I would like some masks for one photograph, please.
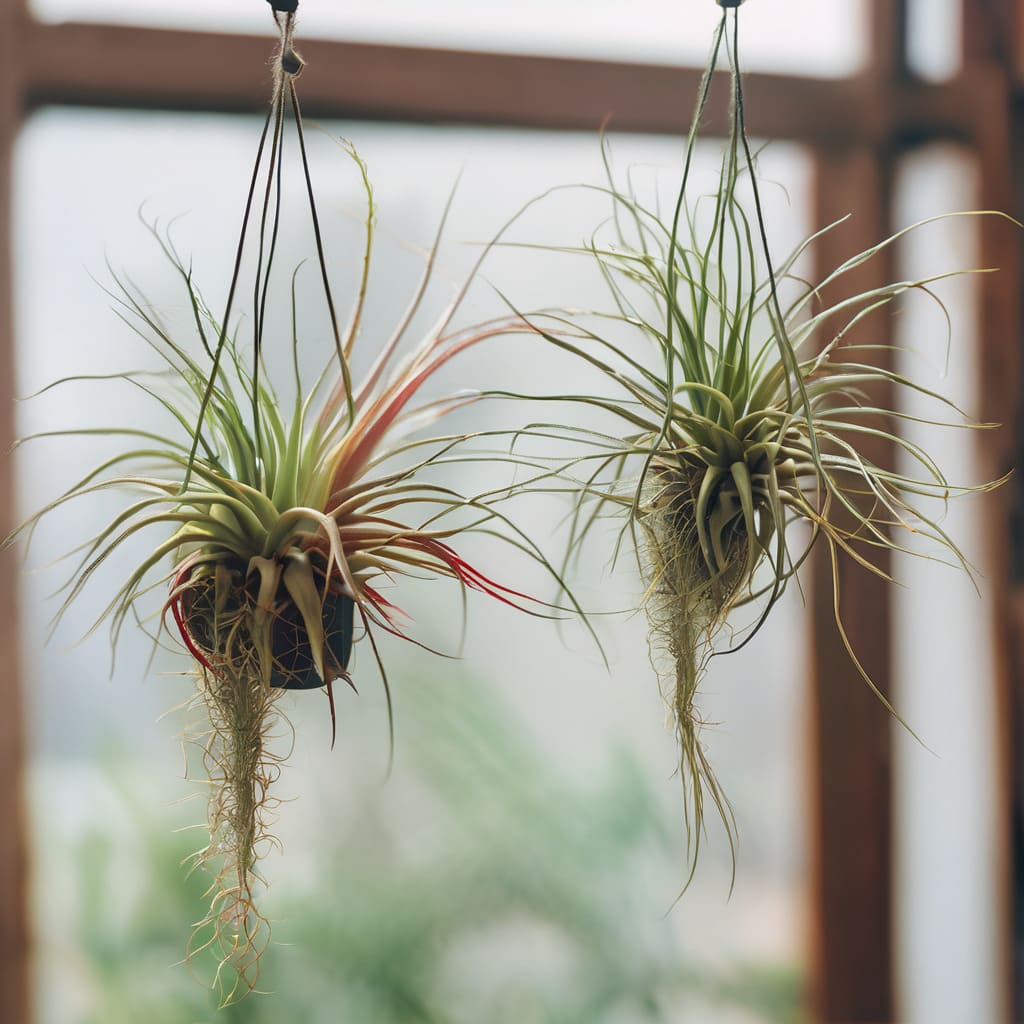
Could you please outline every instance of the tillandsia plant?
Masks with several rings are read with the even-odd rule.
[[[960,550],[940,524],[944,503],[953,495],[990,489],[1000,481],[969,487],[950,483],[930,454],[898,433],[904,414],[875,396],[905,389],[937,401],[949,426],[990,427],[969,421],[951,402],[872,358],[885,346],[854,341],[850,330],[909,290],[929,294],[938,277],[893,283],[832,301],[849,273],[897,243],[904,231],[845,261],[815,287],[799,280],[797,264],[817,235],[777,263],[769,253],[755,162],[744,129],[742,83],[738,68],[738,11],[722,10],[690,134],[676,207],[669,218],[616,182],[605,150],[613,217],[588,244],[568,250],[593,256],[614,302],[610,313],[532,320],[550,342],[599,370],[610,387],[603,394],[553,397],[609,413],[617,424],[598,432],[537,427],[586,446],[570,470],[579,489],[569,547],[576,556],[596,523],[608,515],[623,516],[619,544],[630,539],[647,589],[643,600],[680,743],[691,873],[702,841],[705,804],[710,798],[734,843],[732,812],[701,743],[698,689],[713,653],[740,647],[759,630],[816,543],[827,546],[835,585],[835,617],[850,659],[887,707],[847,640],[839,609],[838,571],[844,559],[889,580],[883,556],[892,550],[941,557],[971,572]],[[723,47],[731,60],[733,121],[721,160],[717,191],[696,200],[690,195],[689,171],[715,68]],[[880,438],[896,452],[891,465],[874,463],[867,450]],[[623,337],[644,340],[645,353]],[[746,624],[735,621],[740,608],[747,608]]]
[[[380,632],[411,638],[393,589],[408,578],[441,577],[539,615],[550,610],[484,575],[457,552],[456,540],[469,529],[502,534],[513,546],[544,563],[542,554],[491,502],[458,494],[430,471],[443,463],[470,457],[463,435],[423,436],[422,429],[475,397],[468,392],[413,405],[420,388],[453,356],[487,338],[531,329],[512,316],[461,329],[452,324],[467,283],[414,350],[396,360],[432,279],[437,240],[411,301],[358,384],[349,369],[361,326],[374,232],[375,208],[365,166],[350,147],[368,201],[364,258],[353,313],[346,329],[339,328],[324,255],[294,83],[303,63],[291,47],[294,13],[277,12],[282,39],[272,100],[256,160],[225,314],[214,318],[167,234],[154,231],[187,296],[195,336],[191,344],[163,322],[129,280],[116,277],[118,313],[167,365],[157,384],[148,375],[124,374],[126,385],[146,391],[177,428],[166,433],[140,426],[62,431],[63,435],[102,433],[125,441],[125,448],[78,480],[21,528],[27,535],[49,511],[111,491],[130,496],[122,511],[81,549],[65,589],[63,610],[82,596],[99,568],[142,533],[157,543],[126,578],[97,621],[109,623],[114,644],[128,619],[143,619],[145,595],[166,590],[153,634],[175,631],[194,661],[198,705],[206,711],[203,756],[209,782],[208,843],[193,860],[213,873],[209,909],[191,942],[190,955],[212,948],[219,964],[217,979],[225,1002],[239,998],[255,986],[270,927],[257,908],[258,862],[271,838],[268,830],[281,758],[271,743],[283,691],[326,688],[334,723],[333,682],[352,683],[349,668],[353,645],[365,639],[389,688],[376,639]],[[264,369],[263,350],[268,305],[289,282],[273,274],[282,209],[285,126],[291,112],[296,130],[333,349],[311,386],[302,376],[294,273],[290,280],[294,400],[290,407]],[[266,176],[252,297],[250,350],[232,313],[255,195]]]

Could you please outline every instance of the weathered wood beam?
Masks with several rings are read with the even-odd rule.
[[[812,947],[811,1006],[814,1020],[823,1023],[889,1024],[897,1018],[894,949],[893,749],[891,716],[854,666],[835,621],[837,603],[850,644],[881,694],[891,698],[893,686],[892,600],[888,583],[841,556],[837,584],[827,546],[820,543],[812,561],[812,815]],[[816,150],[815,224],[827,224],[855,210],[849,222],[821,237],[814,247],[816,281],[852,254],[868,249],[891,233],[894,162],[899,148],[933,127],[924,111],[936,93],[916,86],[908,73],[906,0],[868,0],[870,51],[866,78],[879,93],[897,101],[882,135],[835,144],[825,140]],[[894,255],[889,247],[843,280],[843,296],[868,290],[894,280]],[[895,447],[879,437],[865,439],[864,456],[875,465],[893,465]],[[883,318],[860,324],[850,338],[884,346],[888,341]],[[892,386],[875,388],[870,398],[879,408],[892,408]],[[889,570],[888,552],[877,551],[871,558],[884,572]],[[891,355],[879,348],[874,360],[891,369]],[[939,108],[960,118],[965,113],[953,103]],[[825,303],[842,297],[826,292]]]
[[[306,112],[313,116],[465,123],[595,131],[609,115],[612,130],[680,134],[688,124],[701,73],[695,69],[562,58],[479,53],[311,39],[299,46],[308,63],[300,90]],[[261,110],[267,94],[273,38],[71,23],[29,26],[22,44],[27,105],[59,104],[225,111]],[[984,75],[953,83],[924,85],[907,81],[890,90],[868,75],[846,81],[755,73],[746,76],[748,123],[757,136],[816,145],[877,144],[908,131],[970,140],[991,86]],[[706,133],[723,135],[728,125],[728,87],[724,80],[711,94]]]
[[[961,0],[961,32],[963,61],[969,67],[974,67],[980,62],[990,62],[1010,73],[1011,82],[1015,80],[1021,65],[1021,35],[1020,0]]]
[[[19,669],[19,640],[17,595],[20,566],[12,551],[0,552],[0,759],[0,971],[0,1021],[25,1024],[30,1020],[27,843],[24,808],[25,754],[23,703]],[[12,229],[12,155],[20,120],[21,60],[18,31],[25,22],[22,0],[0,0],[0,540],[13,528],[15,511],[13,472],[10,450],[14,437],[14,349]]]
[[[986,499],[987,586],[991,589],[994,613],[991,630],[996,678],[996,748],[1000,777],[991,801],[996,808],[1000,847],[996,869],[1002,893],[997,903],[1002,944],[1001,970],[1009,1021],[1024,1021],[1024,483],[1020,471],[1024,456],[1024,237],[1009,225],[992,217],[980,220],[980,266],[999,268],[999,273],[979,278],[978,416],[1004,425],[976,442],[980,479],[996,479],[1016,468],[1009,483]],[[964,68],[968,74],[981,66],[1000,70],[1004,79],[1002,93],[994,95],[979,124],[978,155],[980,193],[977,206],[1024,217],[1024,185],[1018,173],[1024,159],[1024,99],[1019,90],[1024,22],[1021,0],[985,0],[981,3],[963,1],[961,8]]]
[[[812,557],[811,708],[811,886],[812,892],[811,999],[812,1019],[823,1023],[890,1024],[895,1018],[893,945],[892,756],[891,715],[857,672],[834,621],[832,566],[823,541]],[[820,238],[815,247],[815,280],[820,280],[844,260],[887,236],[892,171],[875,151],[857,148],[818,153],[814,221],[828,224],[856,208],[856,217]],[[840,556],[839,600],[844,628],[867,673],[883,694],[891,694],[891,597],[886,582]],[[843,277],[842,292],[826,292],[824,303],[891,281],[891,257],[885,252]],[[876,318],[852,331],[850,336],[885,345],[883,319]],[[890,445],[874,440],[863,447],[867,458],[879,465],[892,464]],[[877,551],[872,557],[884,571],[888,563]],[[872,394],[883,408],[892,395]]]
[[[909,15],[906,0],[867,0],[866,5],[868,20],[869,49],[868,56],[869,65],[868,74],[874,79],[889,83],[909,77],[908,40],[908,21]]]

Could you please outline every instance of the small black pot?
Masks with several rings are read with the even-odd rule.
[[[181,621],[196,649],[210,659],[211,667],[221,660],[241,657],[241,647],[253,641],[244,624],[256,607],[258,579],[246,576],[245,567],[239,562],[227,563],[231,573],[231,590],[221,614],[222,623],[233,623],[233,629],[223,624],[219,629],[215,626],[214,603],[215,584],[211,574],[191,578],[184,586],[180,599]],[[282,583],[275,598],[276,615],[272,627],[272,647],[273,665],[270,681],[271,687],[299,690],[318,689],[326,684],[316,671],[305,622]],[[345,675],[351,655],[354,630],[354,600],[338,588],[337,592],[329,591],[323,603],[324,645],[324,669],[330,680]],[[229,643],[233,650],[224,650]]]
[[[270,686],[300,690],[316,689],[326,685],[316,672],[305,626],[297,608],[289,601],[282,608],[274,623],[272,640],[274,663]],[[351,654],[354,624],[354,600],[346,595],[340,593],[336,595],[329,594],[323,605],[323,619],[325,635],[324,659],[326,672],[334,678],[345,673]]]

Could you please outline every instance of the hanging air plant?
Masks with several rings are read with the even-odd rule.
[[[615,209],[603,233],[576,251],[594,257],[612,298],[612,313],[530,319],[548,341],[598,369],[611,388],[602,394],[551,398],[599,410],[619,424],[597,432],[563,429],[562,438],[590,449],[570,464],[579,494],[569,546],[575,556],[602,517],[622,516],[622,541],[630,538],[647,589],[643,601],[679,738],[691,866],[699,852],[706,799],[711,799],[733,843],[735,822],[700,740],[699,686],[713,653],[740,647],[759,630],[816,543],[825,543],[832,563],[836,621],[851,660],[886,705],[847,641],[839,609],[837,575],[844,558],[888,580],[881,555],[894,550],[929,556],[937,548],[968,573],[971,568],[939,522],[945,501],[958,494],[989,490],[1002,481],[974,486],[951,485],[932,456],[898,434],[903,414],[872,396],[904,388],[927,396],[959,421],[948,426],[990,427],[967,421],[951,403],[916,382],[872,362],[871,347],[850,342],[849,329],[911,289],[927,294],[938,277],[893,283],[822,306],[820,289],[834,295],[847,274],[895,244],[904,231],[847,260],[815,288],[795,277],[793,268],[817,236],[810,237],[781,262],[772,262],[764,227],[755,164],[745,135],[738,58],[738,11],[722,12],[688,142],[682,181],[673,215],[665,218],[630,188],[619,188],[610,169],[607,191]],[[733,87],[732,130],[723,153],[717,191],[693,201],[688,173],[720,49],[729,50]],[[902,457],[893,465],[877,465],[866,455],[865,444],[881,438]],[[749,610],[742,624],[733,613]],[[624,334],[645,346],[620,341]]]
[[[129,498],[112,522],[80,549],[80,559],[68,582],[63,609],[81,598],[98,568],[141,533],[155,538],[155,547],[135,566],[97,620],[109,622],[114,644],[128,619],[140,617],[140,598],[166,587],[156,636],[171,628],[193,659],[199,705],[205,712],[203,755],[209,781],[208,844],[193,860],[213,873],[208,914],[196,929],[189,955],[213,948],[220,966],[216,976],[226,1003],[254,987],[270,927],[257,908],[258,862],[266,847],[280,757],[271,743],[283,691],[326,688],[334,723],[333,683],[349,683],[353,646],[367,643],[388,686],[377,643],[380,632],[407,638],[407,621],[394,594],[409,578],[445,578],[524,610],[546,610],[478,571],[457,552],[458,539],[468,531],[501,529],[516,547],[543,563],[541,552],[490,503],[453,492],[432,469],[463,458],[463,435],[423,436],[422,429],[475,398],[468,391],[413,407],[421,387],[453,356],[487,338],[531,329],[512,316],[457,330],[453,325],[463,288],[420,344],[394,364],[431,280],[436,243],[411,301],[360,383],[348,369],[360,331],[374,232],[375,208],[364,165],[350,148],[365,189],[368,208],[362,276],[349,326],[339,329],[324,256],[294,85],[302,64],[291,45],[294,14],[278,12],[282,40],[273,99],[256,160],[226,312],[214,318],[169,239],[155,232],[187,295],[198,346],[179,339],[129,282],[117,279],[119,314],[166,362],[168,389],[158,391],[147,376],[124,374],[126,384],[146,391],[178,427],[175,434],[131,426],[61,433],[101,433],[124,440],[126,448],[86,474],[21,528],[27,534],[51,510],[113,490]],[[333,347],[324,369],[311,384],[302,378],[295,278],[290,281],[294,402],[285,401],[263,367],[265,314],[283,282],[272,273],[282,212],[285,123],[293,113]],[[250,218],[261,174],[265,180],[251,318],[251,352],[232,316]]]

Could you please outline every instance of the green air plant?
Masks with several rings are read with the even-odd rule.
[[[949,497],[998,485],[951,485],[929,453],[899,435],[900,412],[874,398],[879,392],[911,390],[931,397],[961,424],[977,427],[940,396],[873,359],[884,346],[853,341],[850,330],[909,290],[930,294],[937,278],[899,282],[823,303],[820,292],[834,295],[848,273],[892,247],[905,231],[845,261],[815,287],[801,281],[794,270],[816,235],[778,263],[770,260],[754,161],[744,132],[736,12],[723,11],[689,139],[678,203],[668,219],[631,188],[618,188],[605,150],[613,215],[588,244],[568,250],[594,258],[613,300],[612,313],[531,319],[547,340],[597,369],[610,386],[600,395],[553,396],[611,415],[613,425],[597,431],[534,427],[584,445],[584,453],[568,465],[578,499],[568,547],[576,556],[596,523],[610,514],[624,517],[619,543],[630,539],[647,589],[643,601],[679,737],[691,866],[695,864],[702,836],[705,802],[710,799],[734,841],[732,813],[701,744],[698,688],[713,653],[743,645],[761,626],[817,542],[827,546],[835,582],[843,558],[889,580],[882,555],[897,550],[933,557],[936,548],[969,572],[967,562],[939,522]],[[719,50],[725,44],[731,58],[734,114],[715,193],[693,201],[687,177]],[[900,454],[899,465],[878,465],[865,452],[879,438]],[[835,617],[851,660],[883,702],[843,632],[836,584]],[[641,338],[649,355],[624,338]],[[734,613],[748,609],[744,625]]]
[[[223,965],[217,979],[228,1002],[253,988],[270,929],[255,904],[259,859],[270,840],[268,825],[281,758],[271,743],[283,691],[326,688],[334,722],[333,682],[353,683],[348,669],[354,643],[367,641],[388,688],[377,639],[381,632],[413,639],[393,591],[409,578],[439,577],[540,615],[547,609],[487,577],[458,554],[457,538],[470,529],[502,534],[517,548],[546,565],[540,552],[491,502],[456,494],[433,469],[473,455],[463,447],[466,435],[424,436],[422,429],[475,398],[469,391],[414,405],[419,390],[452,357],[485,339],[530,329],[506,316],[465,329],[453,325],[463,287],[416,348],[396,360],[433,276],[436,241],[412,300],[359,383],[348,369],[361,326],[376,214],[365,166],[350,148],[368,197],[364,259],[354,310],[346,330],[339,329],[324,257],[293,78],[302,64],[290,47],[292,14],[277,15],[284,37],[274,94],[255,167],[225,316],[214,318],[166,233],[154,232],[182,284],[193,317],[195,346],[175,335],[129,281],[116,277],[118,314],[167,364],[163,375],[121,374],[126,385],[146,391],[175,427],[166,433],[143,426],[53,432],[49,436],[99,434],[124,440],[125,448],[93,469],[25,524],[23,533],[57,507],[113,491],[130,497],[111,523],[78,549],[61,612],[81,597],[100,566],[141,534],[157,539],[97,618],[109,623],[114,644],[128,619],[143,620],[146,594],[166,592],[154,631],[158,640],[172,626],[194,661],[198,703],[207,713],[203,755],[209,778],[208,844],[193,859],[213,874],[208,915],[198,926],[190,951],[213,947]],[[281,216],[285,113],[294,114],[334,350],[311,386],[301,378],[295,275],[291,278],[293,398],[290,409],[263,367],[265,310],[277,290],[272,271]],[[269,153],[251,317],[252,352],[230,317],[254,195]]]

